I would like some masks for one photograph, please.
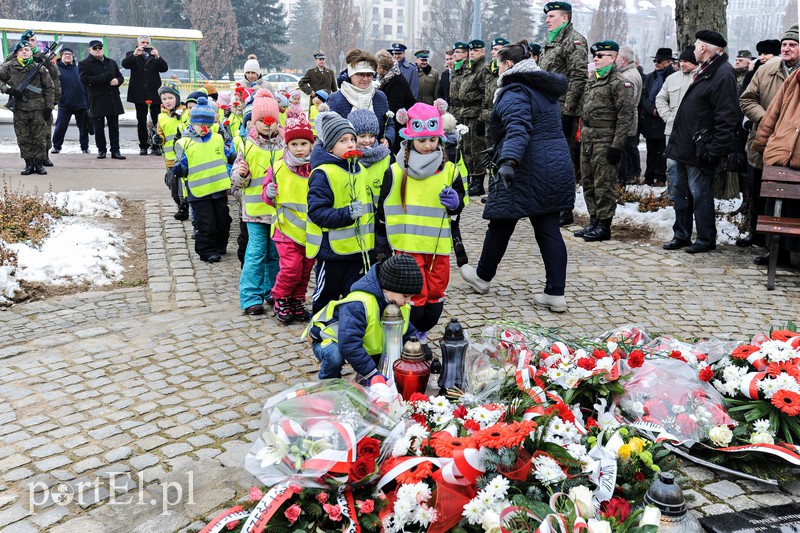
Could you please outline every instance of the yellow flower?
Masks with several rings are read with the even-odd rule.
[[[641,453],[644,449],[645,443],[641,438],[637,437],[633,437],[628,443],[632,452],[636,454]]]
[[[625,444],[619,448],[618,453],[618,457],[623,460],[626,460],[630,458],[631,452],[631,448],[629,444]]]

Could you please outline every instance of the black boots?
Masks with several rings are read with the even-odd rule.
[[[35,159],[33,160],[34,166],[34,170],[37,174],[42,175],[47,175],[47,171],[44,168],[44,163],[46,163],[42,160]]]
[[[610,240],[611,236],[611,224],[613,219],[609,218],[610,219],[598,219],[598,223],[592,230],[585,233],[582,236],[585,241],[589,242]]]
[[[468,195],[471,196],[479,196],[485,194],[484,181],[483,176],[471,176],[469,180]]]
[[[43,166],[51,167],[54,166],[53,162],[49,159],[49,155],[46,159],[41,162]]]
[[[587,233],[592,231],[598,225],[598,220],[596,216],[591,216],[588,224],[583,228],[573,233],[574,237],[583,237]]]
[[[26,165],[24,169],[21,173],[21,175],[29,175],[33,173],[34,171],[34,160],[32,159],[25,159],[25,163]]]
[[[561,211],[559,217],[559,227],[563,227],[574,223],[574,218],[573,213],[570,209],[570,211]]]

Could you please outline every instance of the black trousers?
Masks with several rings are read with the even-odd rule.
[[[195,251],[204,262],[212,255],[225,253],[227,247],[232,219],[229,214],[227,195],[216,198],[204,198],[191,200],[191,205],[195,213],[194,226],[197,232],[195,239]]]
[[[105,124],[107,121],[108,127],[108,133],[111,152],[120,151],[119,136],[119,119],[118,115],[108,115],[106,116],[97,116],[92,118],[95,135],[96,146],[99,152],[103,153],[107,152],[107,146],[105,132]]]
[[[79,132],[79,141],[81,150],[88,150],[89,135],[86,126],[86,116],[87,110],[84,108],[71,108],[58,106],[58,114],[52,140],[53,147],[59,150],[62,148],[65,135],[73,115],[74,115]]]
[[[242,220],[240,215],[239,220],[239,233],[237,237],[237,257],[240,262],[240,267],[243,267],[247,245],[249,241],[249,234],[247,226],[247,223]]]
[[[619,183],[623,185],[627,183],[629,177],[638,178],[641,174],[641,163],[638,145],[639,141],[639,134],[627,137],[623,155],[621,161],[619,177]]]
[[[666,146],[666,142],[665,138],[656,138],[654,139],[646,139],[647,152],[646,157],[645,182],[651,184],[655,181],[666,181],[666,160],[664,153]]]
[[[566,280],[567,258],[567,250],[560,231],[559,222],[559,212],[530,217],[530,221],[534,230],[534,235],[544,263],[546,275],[545,294],[560,296],[564,295]],[[496,274],[497,268],[505,253],[518,220],[490,220],[487,229],[479,262],[476,271],[479,277],[486,281],[491,281]]]
[[[140,149],[148,149],[151,143],[151,133],[148,129],[147,125],[148,113],[148,105],[143,103],[136,103],[135,106],[137,122],[137,130],[139,145]],[[154,131],[158,121],[158,116],[160,109],[160,105],[155,102],[149,106],[149,113]]]
[[[315,267],[315,274],[316,286],[312,298],[312,314],[316,313],[333,300],[337,300],[349,294],[352,285],[365,275],[362,259],[360,255],[354,259],[336,260],[317,260]]]
[[[750,179],[750,210],[749,228],[750,234],[754,236],[754,244],[760,245],[764,245],[765,241],[764,234],[758,234],[755,232],[758,216],[766,214],[766,200],[762,199],[760,195],[761,184],[762,184],[763,169],[756,168],[748,164],[748,171]]]

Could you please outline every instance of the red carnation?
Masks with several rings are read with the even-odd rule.
[[[678,350],[673,350],[668,357],[679,360],[683,362],[686,362],[686,360],[683,356],[681,352]]]
[[[707,382],[711,381],[714,377],[714,372],[711,368],[710,366],[705,366],[699,373],[699,379],[703,381]]]
[[[427,422],[424,416],[425,415],[419,414],[421,413],[417,413],[411,416],[412,420],[413,420],[423,426],[427,426]]]
[[[458,419],[462,419],[466,417],[468,411],[466,407],[462,405],[459,405],[458,408],[453,411],[453,417]]]
[[[628,356],[628,363],[631,368],[638,368],[642,366],[644,362],[645,355],[642,351],[637,349],[631,352]]]
[[[152,104],[152,100],[145,100],[146,105],[148,105],[148,106]]]
[[[276,121],[274,117],[270,116],[265,116],[263,120],[263,123],[268,126],[270,126],[276,123]]]
[[[585,428],[588,429],[592,427],[598,427],[599,429],[599,425],[597,422],[593,417],[589,417],[585,425]]]
[[[593,370],[596,366],[596,359],[588,357],[583,357],[578,359],[577,366],[585,370],[589,371]]]
[[[429,401],[429,397],[426,395],[422,393],[415,393],[417,392],[413,393],[409,399],[409,402],[413,402],[420,401],[426,402]]]
[[[599,349],[595,348],[592,354],[593,357],[597,359],[601,359],[608,356],[607,352],[604,350]]]

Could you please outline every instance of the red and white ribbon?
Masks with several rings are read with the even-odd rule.
[[[282,504],[291,497],[295,493],[289,488],[290,482],[283,482],[271,488],[264,496],[254,508],[241,530],[244,533],[262,533],[266,527],[269,521]]]
[[[200,533],[218,533],[230,523],[242,520],[250,515],[250,511],[246,510],[243,510],[241,506],[235,506],[224,511],[218,515],[201,530]]]
[[[767,372],[752,372],[745,375],[742,379],[740,387],[740,392],[749,399],[755,400],[759,400],[759,395],[758,384],[767,376]]]

